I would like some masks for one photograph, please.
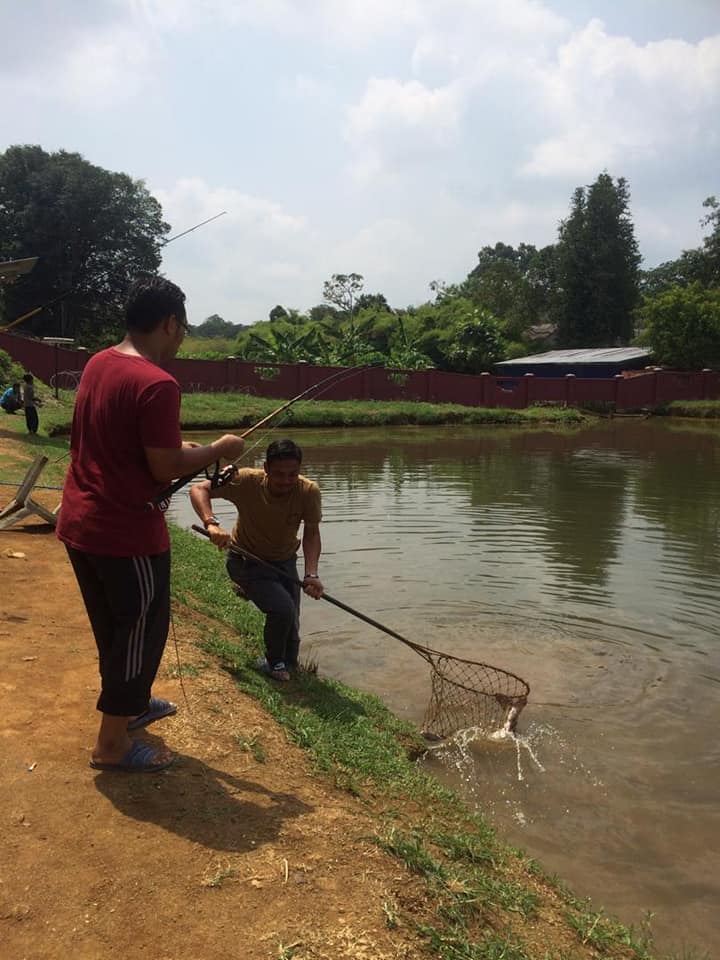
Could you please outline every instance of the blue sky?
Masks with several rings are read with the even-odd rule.
[[[158,198],[175,233],[224,209],[228,215],[167,247],[163,270],[186,290],[193,323],[215,312],[236,323],[264,319],[276,303],[305,309],[321,300],[323,281],[335,272],[361,272],[369,292],[383,292],[395,307],[424,301],[430,280],[460,281],[473,266],[479,247],[497,242],[553,243],[575,186],[592,182],[602,170],[629,180],[636,231],[646,267],[655,265],[701,242],[702,199],[720,192],[720,2],[714,0],[221,0],[0,0],[0,149],[19,142],[77,151],[96,164],[143,179]]]

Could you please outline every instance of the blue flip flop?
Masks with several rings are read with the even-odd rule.
[[[134,772],[141,773],[153,773],[164,769],[171,765],[174,759],[172,755],[160,753],[149,744],[138,740],[133,742],[132,746],[120,761],[115,763],[98,761],[91,759],[88,765],[93,769],[103,771]]]
[[[136,730],[147,726],[156,721],[175,714],[178,706],[170,701],[155,697],[151,697],[146,711],[127,724],[127,730]]]

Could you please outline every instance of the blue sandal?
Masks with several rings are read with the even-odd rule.
[[[128,722],[127,729],[130,731],[139,729],[147,726],[156,721],[175,714],[178,706],[170,701],[155,697],[151,697],[147,710],[133,720]]]
[[[158,751],[149,744],[141,741],[135,741],[132,746],[121,760],[115,763],[102,761],[90,760],[89,765],[92,769],[103,771],[136,772],[141,773],[152,773],[160,771],[171,765],[174,759],[173,755]]]

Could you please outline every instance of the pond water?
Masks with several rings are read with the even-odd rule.
[[[508,840],[523,848],[582,895],[636,927],[651,910],[658,949],[720,951],[720,741],[717,734],[720,688],[720,557],[718,553],[720,429],[655,420],[614,419],[589,428],[557,430],[489,427],[295,432],[305,451],[305,473],[321,483],[324,505],[322,576],[327,589],[335,596],[414,641],[511,671],[528,681],[532,693],[517,730],[529,751],[508,741],[450,745],[429,753],[423,762],[485,814]],[[303,655],[317,660],[323,673],[379,694],[398,714],[420,723],[429,697],[427,663],[396,641],[324,602],[303,601]],[[175,519],[188,526],[195,518],[183,493],[173,507]],[[217,500],[217,514],[231,522],[232,510]],[[245,461],[261,463],[260,446]]]

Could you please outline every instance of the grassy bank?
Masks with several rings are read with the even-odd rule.
[[[547,877],[537,862],[504,844],[482,818],[472,813],[457,796],[426,774],[414,759],[425,749],[415,729],[395,717],[377,698],[306,671],[286,686],[274,684],[257,673],[253,666],[261,647],[261,619],[253,606],[236,598],[231,592],[221,556],[197,537],[173,528],[173,592],[174,600],[212,619],[200,642],[202,649],[218,658],[243,692],[259,700],[293,740],[309,751],[320,774],[364,801],[377,821],[375,841],[406,870],[422,879],[425,891],[423,903],[398,901],[385,905],[388,923],[404,925],[423,941],[430,955],[449,960],[578,960],[591,957],[646,958],[653,956],[649,931],[628,929],[571,894],[558,879]]]
[[[0,453],[0,479],[6,483],[21,482],[29,466],[36,456],[41,455],[48,457],[48,462],[40,478],[39,484],[58,486],[62,484],[68,464],[68,441],[66,437],[60,436],[55,437],[47,435],[47,425],[41,421],[41,431],[34,437],[29,436],[26,430],[24,416],[20,414],[0,416],[0,437],[4,437],[8,442]],[[5,503],[11,496],[3,496],[0,492],[0,502]],[[40,410],[40,417],[44,418],[45,406]],[[0,489],[10,490],[5,486]]]
[[[699,400],[697,401],[674,401],[668,404],[665,411],[671,416],[688,418],[711,419],[720,419],[720,400]]]
[[[519,410],[474,408],[453,404],[438,404],[407,402],[343,401],[302,400],[281,415],[283,424],[291,427],[310,428],[364,426],[471,424],[548,424],[552,425],[581,424],[591,419],[588,415],[572,408],[534,407]],[[215,429],[222,430],[239,430],[251,426],[280,406],[284,400],[229,393],[198,393],[183,395],[181,413],[182,428],[189,430]],[[57,401],[48,388],[40,389],[46,399],[40,411],[41,432],[51,436],[60,436],[69,434],[75,394],[62,390]]]

